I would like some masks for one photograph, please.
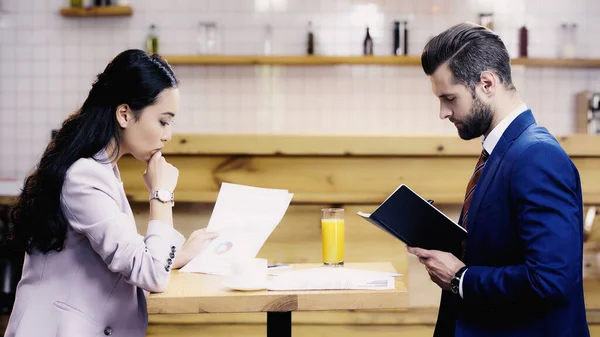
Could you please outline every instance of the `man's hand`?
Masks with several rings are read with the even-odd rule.
[[[407,247],[408,252],[418,257],[420,262],[424,265],[430,276],[431,280],[444,290],[450,290],[450,282],[452,278],[459,269],[466,265],[453,255],[449,253],[435,250],[427,250],[419,248]]]

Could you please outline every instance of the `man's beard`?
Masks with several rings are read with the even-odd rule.
[[[484,135],[489,129],[492,123],[493,117],[492,107],[480,100],[479,97],[475,96],[469,115],[463,120],[457,120],[460,124],[457,128],[460,138],[466,140],[470,140]]]

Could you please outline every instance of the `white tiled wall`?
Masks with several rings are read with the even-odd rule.
[[[143,48],[148,26],[153,23],[158,26],[161,54],[189,54],[198,52],[199,22],[216,22],[218,52],[226,54],[258,54],[264,52],[265,27],[269,23],[273,27],[272,54],[304,54],[307,21],[313,22],[319,54],[357,55],[361,53],[365,26],[369,24],[375,43],[375,55],[390,55],[392,21],[399,19],[410,19],[409,54],[418,55],[429,38],[453,24],[464,21],[476,21],[478,12],[494,12],[495,29],[503,38],[512,56],[517,56],[518,28],[525,23],[530,27],[530,57],[555,57],[558,48],[557,31],[561,22],[577,22],[578,54],[582,57],[600,57],[600,46],[594,37],[600,29],[600,0],[496,0],[126,0],[134,9],[134,16],[110,18],[65,18],[58,15],[59,8],[67,4],[67,0],[0,0],[0,178],[22,178],[37,160],[49,137],[50,131],[83,102],[94,78],[117,53],[128,48]],[[175,126],[177,132],[220,133],[322,133],[365,134],[456,133],[451,124],[437,120],[437,101],[430,91],[429,81],[419,67],[358,66],[325,67],[224,67],[174,66],[181,84],[182,109]],[[567,134],[573,131],[574,94],[585,89],[600,90],[600,70],[539,69],[515,67],[513,76],[516,86],[541,123],[557,134]]]

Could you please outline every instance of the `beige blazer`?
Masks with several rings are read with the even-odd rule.
[[[171,266],[177,251],[186,240],[180,233],[161,221],[150,221],[145,236],[138,234],[131,209],[126,197],[117,167],[103,161],[107,161],[106,152],[102,151],[95,156],[100,162],[90,158],[79,159],[68,171],[61,194],[61,206],[69,224],[65,249],[60,252],[26,254],[22,277],[17,287],[15,304],[11,314],[5,336],[10,337],[71,337],[94,336],[139,337],[145,336],[147,325],[146,297],[149,292],[163,292],[168,284]]]

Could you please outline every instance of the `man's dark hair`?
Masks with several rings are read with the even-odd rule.
[[[498,35],[485,27],[469,23],[461,23],[450,28],[431,39],[425,47],[421,57],[421,61],[424,72],[428,75],[432,75],[441,65],[447,62],[453,74],[454,82],[462,84],[470,88],[473,94],[476,85],[480,80],[481,72],[490,71],[497,75],[507,90],[516,90],[512,82],[510,60],[507,49]]]

